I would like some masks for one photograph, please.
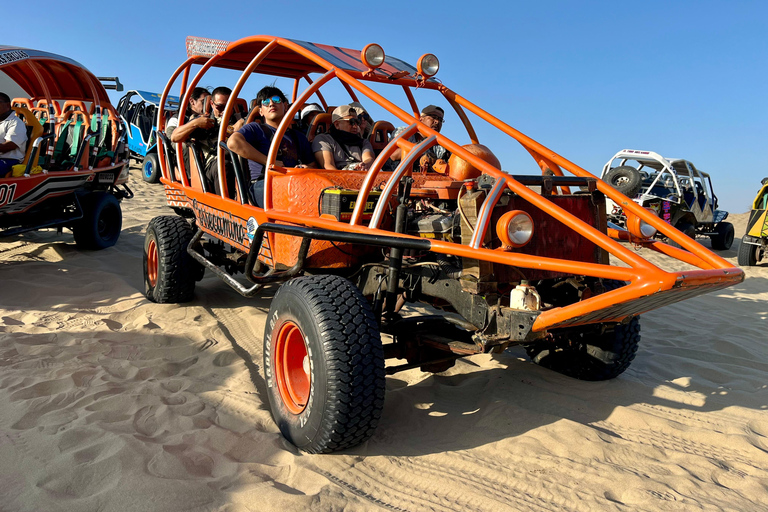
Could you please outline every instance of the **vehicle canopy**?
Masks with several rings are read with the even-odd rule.
[[[135,95],[137,95],[142,101],[158,106],[161,99],[161,95],[157,93],[139,90],[130,90],[124,95],[129,97]],[[180,102],[180,98],[177,96],[169,95],[166,100],[165,110],[168,111],[174,112],[178,110]]]
[[[168,202],[170,206],[192,208],[202,232],[221,239],[248,254],[256,227],[273,229],[276,225],[294,224],[317,233],[342,232],[359,236],[390,237],[411,241],[423,250],[491,262],[522,269],[533,268],[630,282],[627,286],[566,306],[544,310],[535,320],[533,331],[597,322],[615,321],[744,280],[742,271],[689,238],[580,167],[519,132],[433,78],[437,71],[436,56],[424,54],[416,67],[381,52],[378,45],[367,45],[362,51],[259,34],[231,42],[188,36],[186,44],[188,58],[172,75],[159,103],[164,104],[174,83],[181,76],[181,104],[186,104],[192,91],[209,69],[216,67],[242,71],[224,110],[218,141],[226,141],[228,121],[244,85],[254,72],[294,79],[292,103],[275,134],[265,168],[264,209],[252,206],[240,180],[233,198],[229,198],[224,167],[226,143],[218,146],[220,196],[195,185],[203,179],[188,175],[182,156],[182,142],[175,145],[177,173],[173,171],[162,144],[158,146]],[[316,94],[327,109],[320,88],[336,77],[353,101],[371,100],[407,126],[406,130],[390,140],[366,173],[339,171],[338,182],[358,191],[354,209],[348,221],[340,221],[301,209],[301,202],[285,194],[272,194],[273,188],[285,192],[287,180],[338,172],[283,168],[275,165],[280,141],[303,106]],[[460,244],[444,240],[429,240],[385,229],[381,219],[401,180],[420,156],[437,143],[476,169],[488,190],[470,241]],[[549,218],[553,218],[606,253],[602,263],[575,261],[569,253],[546,257],[487,247],[483,239],[498,227],[491,225],[492,211],[507,190]],[[420,109],[412,93],[419,88],[437,91],[456,113],[473,144],[480,143],[467,111],[519,142],[531,155],[539,168],[534,176],[512,175],[419,121]],[[570,186],[582,184],[589,179],[590,187],[621,204],[629,215],[663,233],[685,250],[656,241],[636,238],[587,223],[553,198],[570,194]],[[667,273],[641,257],[638,253],[608,235],[632,239],[672,258],[680,260],[699,269]],[[456,197],[462,187],[462,180],[434,173],[417,177],[414,172],[414,190]],[[410,111],[399,107],[372,88],[377,84],[394,86],[405,93]],[[374,186],[381,189],[381,196],[366,226],[362,214]],[[398,147],[408,154],[393,173],[385,173],[381,169]],[[608,253],[627,265],[620,267],[608,263]],[[406,139],[418,132],[424,139],[414,144]],[[164,116],[158,116],[158,133],[164,129]],[[202,66],[193,75],[191,65]],[[542,193],[533,190],[531,186],[541,187]],[[308,85],[300,92],[301,81]]]

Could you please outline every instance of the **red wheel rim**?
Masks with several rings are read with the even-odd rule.
[[[305,409],[310,395],[311,383],[310,364],[305,340],[301,331],[295,323],[288,321],[280,327],[274,349],[274,368],[278,389],[282,400],[288,410],[294,414],[299,414]]]
[[[147,248],[147,276],[150,286],[155,287],[157,283],[158,273],[158,252],[156,243],[154,239],[151,239]]]

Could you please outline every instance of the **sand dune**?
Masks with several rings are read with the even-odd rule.
[[[124,202],[124,230],[116,247],[99,252],[77,252],[69,232],[44,231],[2,240],[0,250],[0,511],[291,511],[295,510],[418,511],[768,510],[768,265],[748,269],[745,283],[643,315],[641,349],[629,370],[613,382],[579,382],[531,364],[519,347],[496,356],[473,356],[438,376],[413,370],[388,377],[384,417],[373,438],[363,446],[336,455],[303,455],[282,439],[269,414],[261,365],[264,319],[274,287],[256,299],[244,299],[213,276],[199,283],[195,301],[181,306],[152,304],[143,297],[142,266],[143,231],[152,217],[168,213],[161,187],[143,184],[136,169],[132,170],[135,199]],[[734,216],[738,238],[743,234],[745,217]],[[734,261],[739,241],[723,255]]]

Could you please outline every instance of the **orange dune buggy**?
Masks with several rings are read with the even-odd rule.
[[[218,155],[220,196],[209,190],[195,157],[185,166],[181,143],[173,145],[165,137],[159,150],[167,201],[180,215],[154,218],[146,230],[144,266],[146,297],[159,303],[191,300],[195,285],[207,268],[244,296],[254,296],[268,283],[283,282],[272,301],[264,336],[264,370],[273,417],[285,437],[305,452],[328,452],[353,446],[371,437],[384,407],[385,375],[412,368],[439,373],[465,355],[502,351],[510,345],[522,344],[534,362],[577,378],[597,380],[615,377],[628,367],[638,347],[640,313],[743,281],[743,273],[588,172],[512,128],[434,79],[439,63],[433,54],[424,55],[415,67],[385,54],[375,43],[360,51],[268,36],[254,36],[231,42],[188,37],[188,58],[172,75],[160,101],[162,106],[179,78],[181,105],[187,104],[191,91],[212,67],[239,71],[221,126],[226,127],[246,81],[255,73],[294,79],[292,104],[275,135],[266,166],[263,210],[250,203],[242,162],[233,153],[235,190],[228,190],[225,172],[226,129],[220,128]],[[379,154],[368,171],[341,171],[276,167],[278,143],[301,108],[314,96],[329,110],[321,90],[330,82],[340,83],[353,101],[374,102],[408,128],[390,139],[393,124],[378,120],[370,137]],[[522,144],[538,164],[533,175],[510,175],[479,139],[468,112]],[[426,90],[438,92],[467,129],[464,146],[421,123],[416,96]],[[689,271],[664,271],[618,240],[638,244],[688,264]],[[424,171],[413,169],[424,153],[437,143],[452,153],[451,159]],[[607,226],[605,195],[621,206],[627,214],[627,230]],[[405,95],[406,108],[401,108],[376,91],[387,90]],[[382,170],[397,148],[404,154],[393,170]],[[452,314],[427,313],[404,305],[429,305]],[[657,230],[683,249],[653,240]],[[159,116],[158,133],[163,133],[163,116]],[[611,265],[609,254],[622,263]]]
[[[12,109],[25,122],[28,137],[25,157],[9,176],[0,180],[0,238],[42,228],[67,227],[72,229],[77,246],[90,249],[103,249],[114,245],[119,238],[122,222],[120,200],[134,196],[126,184],[128,177],[128,151],[125,142],[125,130],[109,100],[103,82],[116,82],[106,86],[112,88],[121,87],[117,78],[98,78],[76,61],[59,55],[31,49],[0,46],[0,69],[19,85],[30,96],[12,99]]]

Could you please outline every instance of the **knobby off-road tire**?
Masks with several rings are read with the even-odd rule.
[[[639,170],[631,166],[620,166],[610,169],[605,176],[605,181],[611,186],[628,197],[633,198],[638,194],[642,186],[642,178]]]
[[[759,260],[763,257],[763,250],[761,246],[745,243],[743,237],[739,247],[737,259],[739,266],[755,266]]]
[[[710,236],[712,248],[716,250],[728,250],[732,245],[734,238],[734,228],[732,224],[727,222],[721,222],[717,224],[716,229],[717,235]]]
[[[145,295],[150,300],[157,303],[177,303],[190,301],[193,297],[196,279],[200,272],[201,265],[194,260],[186,251],[188,245],[194,234],[192,226],[184,219],[176,216],[162,216],[153,218],[148,225],[145,237],[143,262],[144,272]]]
[[[356,446],[370,438],[378,424],[384,404],[385,384],[385,371],[383,351],[377,324],[369,305],[358,289],[349,281],[339,276],[320,275],[293,279],[282,285],[272,301],[264,336],[264,366],[272,415],[283,436],[300,449],[310,453],[327,453]]]
[[[565,335],[558,335],[555,343],[543,342],[526,346],[526,352],[533,362],[547,368],[577,379],[593,381],[609,380],[616,377],[625,371],[635,357],[640,339],[640,320],[636,317],[626,324],[619,324],[612,327],[608,326],[605,332],[599,335],[590,325],[579,331],[572,331]]]
[[[75,241],[78,247],[84,249],[99,250],[114,246],[119,238],[122,226],[122,213],[119,200],[113,195],[107,192],[100,191],[88,193],[79,201],[83,211],[83,217],[72,226]]]
[[[161,170],[159,164],[158,154],[153,152],[145,155],[142,165],[142,177],[145,182],[152,183],[156,183],[159,181],[161,174]]]

